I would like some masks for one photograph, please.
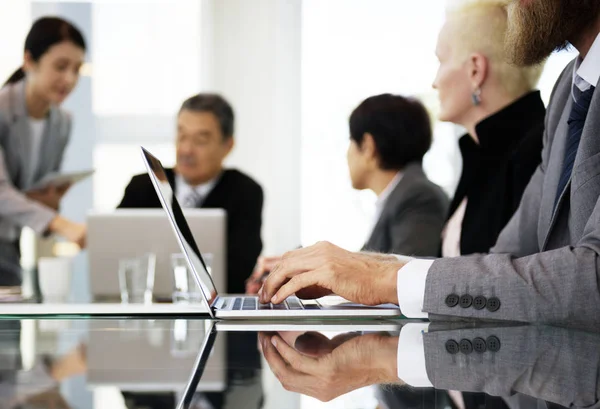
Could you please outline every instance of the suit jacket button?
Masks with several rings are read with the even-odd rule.
[[[463,354],[468,355],[472,353],[473,351],[473,347],[472,343],[468,340],[466,339],[462,339],[459,345],[460,349],[460,350]]]
[[[499,339],[495,336],[491,336],[487,338],[486,343],[487,349],[492,352],[498,352],[501,348],[501,344]]]
[[[448,353],[452,355],[454,355],[458,353],[459,351],[459,344],[454,340],[448,340],[445,344],[445,348]]]
[[[463,308],[470,308],[473,302],[473,298],[471,295],[465,294],[460,297],[460,306]]]
[[[490,312],[494,312],[498,311],[501,305],[501,304],[500,300],[496,297],[492,297],[487,300],[487,308]]]
[[[447,296],[445,302],[448,307],[452,308],[459,304],[459,296],[455,294],[451,294]]]
[[[474,351],[478,353],[482,353],[486,352],[487,349],[486,342],[484,339],[478,337],[473,340],[473,347]]]
[[[474,298],[473,303],[473,308],[477,310],[481,310],[486,307],[487,301],[486,297],[482,296],[478,296]]]

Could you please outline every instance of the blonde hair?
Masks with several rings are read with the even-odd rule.
[[[504,47],[504,42],[508,26],[508,17],[507,8],[509,0],[460,0],[453,2],[447,11],[447,20],[454,23],[452,28],[454,36],[452,44],[456,57],[465,60],[473,53],[480,53],[488,59],[490,67],[490,74],[495,77],[498,82],[510,96],[516,98],[535,89],[542,73],[544,64],[527,67],[520,67],[507,62],[507,56]]]

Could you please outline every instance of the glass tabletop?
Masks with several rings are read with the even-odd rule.
[[[260,322],[242,321],[216,321],[187,318],[145,319],[29,319],[0,321],[0,408],[90,408],[94,409],[211,408],[379,408],[384,409],[417,408],[526,408],[593,407],[599,403],[600,335],[596,333],[540,326],[511,326],[395,321]]]

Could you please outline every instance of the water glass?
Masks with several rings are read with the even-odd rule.
[[[38,264],[38,277],[41,291],[44,302],[51,303],[66,303],[70,292],[71,277],[72,275],[72,259],[60,257],[54,258],[48,258],[44,257],[39,259]]]
[[[198,348],[205,336],[207,336],[205,322],[204,320],[190,320],[178,319],[173,321],[171,335],[171,356],[176,357],[190,357],[195,356],[198,352]]]
[[[150,253],[140,257],[127,259],[123,259],[119,261],[119,280],[121,295],[121,299],[123,303],[141,303],[148,304],[152,303],[152,297],[154,282],[156,259],[156,255]]]
[[[174,281],[173,302],[176,303],[200,303],[202,299],[201,289],[198,285],[193,272],[188,265],[187,260],[183,254],[178,253],[171,255],[171,263]],[[203,254],[203,258],[210,275],[213,255],[209,253],[207,254]]]

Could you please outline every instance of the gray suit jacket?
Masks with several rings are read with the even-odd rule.
[[[438,255],[441,238],[441,232],[444,225],[449,202],[444,192],[436,185],[427,179],[420,164],[414,163],[405,167],[402,178],[385,202],[384,207],[369,239],[363,248],[364,251],[432,257]]]
[[[20,228],[26,226],[30,227],[41,234],[55,215],[54,211],[36,202],[29,200],[22,192],[49,173],[59,170],[65,148],[69,138],[71,126],[71,120],[68,114],[57,107],[51,107],[42,141],[41,152],[37,167],[29,163],[31,144],[30,124],[25,101],[25,81],[0,88],[0,241],[13,241],[18,239]]]
[[[535,404],[537,399],[567,407],[600,408],[600,379],[597,374],[600,369],[600,336],[596,334],[542,326],[521,326],[523,327],[483,328],[435,331],[431,329],[423,336],[427,374],[435,388],[471,392],[483,392],[504,398],[510,407],[544,407]],[[447,343],[453,341],[459,344],[463,339],[475,345],[476,340],[485,342],[486,351],[482,353],[473,351],[469,354],[448,352]],[[494,350],[487,350],[491,336],[498,340]]]
[[[427,277],[423,310],[431,314],[569,325],[600,325],[599,255],[600,251],[600,205],[598,201],[600,194],[600,92],[595,92],[586,121],[573,170],[569,189],[563,194],[555,212],[553,208],[562,165],[567,135],[567,122],[572,103],[571,91],[574,60],[564,70],[555,86],[547,112],[542,161],[525,191],[519,208],[500,236],[492,252],[497,254],[436,260]],[[495,298],[492,304],[488,302],[485,308],[477,309],[465,299],[464,308],[452,302],[451,294]]]

